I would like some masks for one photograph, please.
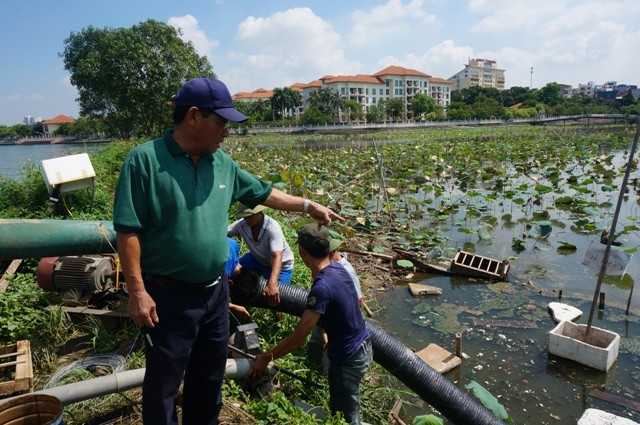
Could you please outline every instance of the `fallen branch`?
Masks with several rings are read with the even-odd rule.
[[[396,256],[392,255],[374,252],[370,251],[365,251],[349,248],[348,247],[343,250],[354,254],[369,256],[371,256],[386,259],[386,260],[391,261],[395,260]]]
[[[373,267],[379,269],[389,272],[391,272],[391,269],[386,267],[375,264],[373,264]]]

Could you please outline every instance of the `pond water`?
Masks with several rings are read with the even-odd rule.
[[[40,168],[42,160],[50,159],[80,153],[96,153],[108,145],[108,142],[93,142],[91,143],[61,144],[9,145],[0,145],[0,175],[16,180],[20,180],[21,176],[21,170],[30,164]]]
[[[446,250],[432,250],[432,256],[451,258],[457,248],[498,260],[509,259],[511,267],[507,282],[493,283],[479,279],[417,273],[410,281],[443,288],[443,295],[412,297],[404,281],[380,294],[380,305],[384,306],[376,318],[383,328],[417,351],[433,342],[454,353],[456,332],[462,334],[462,352],[466,355],[461,366],[445,374],[464,392],[464,386],[474,379],[497,397],[517,424],[575,424],[586,408],[597,408],[640,422],[640,412],[595,398],[589,391],[598,390],[636,401],[640,392],[640,294],[632,292],[635,281],[640,280],[640,261],[635,253],[629,260],[624,277],[606,276],[601,289],[605,296],[604,309],[594,308],[593,326],[617,333],[622,337],[617,362],[605,373],[548,353],[548,333],[556,326],[548,310],[548,304],[556,300],[580,308],[583,313],[576,323],[587,324],[600,268],[584,265],[583,261],[591,243],[600,244],[601,231],[610,228],[620,189],[621,172],[607,184],[587,181],[585,190],[567,183],[553,184],[549,182],[548,170],[522,175],[512,170],[511,186],[498,191],[504,196],[488,197],[489,192],[496,193],[494,181],[492,190],[485,190],[486,182],[478,182],[472,190],[450,185],[442,196],[419,192],[413,195],[416,210],[425,214],[414,224],[414,238],[424,231],[433,231],[435,212],[439,211],[438,232],[446,242]],[[625,230],[617,239],[622,248],[637,248],[640,244],[638,187],[634,186],[625,196],[616,230]],[[594,162],[584,166],[577,163],[558,171],[561,181],[575,181],[570,176],[588,177],[602,172]],[[506,196],[512,189],[533,178],[540,191]],[[431,412],[431,407],[417,399],[417,405],[405,410],[407,419]],[[606,169],[623,170],[629,157],[623,152],[616,152]],[[562,208],[570,199],[587,199],[578,215],[575,208]],[[637,169],[631,174],[630,185],[636,185],[640,174]],[[554,186],[554,191],[545,194],[544,185]],[[624,313],[629,302],[629,314]]]

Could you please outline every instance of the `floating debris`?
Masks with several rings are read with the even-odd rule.
[[[501,327],[517,328],[528,329],[537,329],[538,327],[535,322],[518,320],[510,320],[488,319],[484,319],[474,318],[473,322],[475,326],[482,325],[482,326]]]
[[[438,287],[427,285],[421,284],[409,283],[408,286],[410,291],[413,296],[432,295],[442,295],[442,289]]]
[[[571,306],[567,304],[556,302],[551,302],[548,306],[552,313],[553,320],[558,323],[564,320],[572,321],[582,315],[582,311],[575,307]]]

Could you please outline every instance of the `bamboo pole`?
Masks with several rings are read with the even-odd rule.
[[[615,231],[630,173],[631,167],[640,135],[640,119],[637,122],[635,135],[633,141],[620,190],[618,200],[609,232],[609,237],[606,246],[592,302],[587,326],[585,334],[585,342],[588,342],[592,325],[593,318],[602,283],[606,272],[606,268],[612,243],[615,238]]]

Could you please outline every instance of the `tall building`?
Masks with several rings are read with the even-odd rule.
[[[505,70],[498,68],[495,60],[479,59],[470,59],[465,68],[449,78],[453,83],[453,90],[459,90],[473,86],[488,87],[492,87],[503,91],[505,87]]]
[[[39,116],[25,115],[23,118],[23,122],[25,125],[32,126],[32,127],[38,123],[42,122],[42,118]]]

